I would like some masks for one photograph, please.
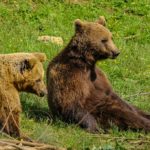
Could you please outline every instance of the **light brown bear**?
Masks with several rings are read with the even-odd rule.
[[[109,58],[114,59],[119,55],[119,51],[113,42],[111,33],[105,26],[105,21],[104,17],[100,17],[99,21],[93,22],[83,22],[80,20],[75,20],[75,33],[68,45],[57,55],[49,64],[47,71],[48,100],[49,106],[55,119],[55,116],[63,119],[64,121],[76,123],[90,132],[97,132],[100,127],[107,129],[113,124],[117,126],[121,129],[129,129],[129,128],[134,130],[141,129],[145,131],[150,131],[150,115],[129,104],[121,99],[114,91],[111,86],[107,78],[104,74],[100,69],[95,66],[97,61]]]
[[[20,102],[19,93],[20,92],[24,91],[25,92],[33,93],[37,95],[42,97],[43,96],[47,93],[47,90],[45,85],[43,81],[44,73],[43,65],[42,64],[46,59],[46,55],[43,53],[16,53],[12,54],[0,54],[0,125],[1,131],[3,131],[9,134],[10,135],[19,137],[20,136],[19,123],[19,115],[21,111],[21,106]]]

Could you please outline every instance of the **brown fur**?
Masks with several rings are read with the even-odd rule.
[[[96,62],[103,59],[110,58],[116,58],[119,54],[119,52],[112,40],[112,35],[108,29],[104,27],[105,23],[104,17],[100,17],[100,19],[96,22],[83,22],[78,19],[75,22],[75,27],[76,31],[70,42],[64,50],[50,62],[49,66],[47,70],[48,101],[50,109],[54,117],[61,117],[64,121],[69,122],[73,122],[77,124],[91,132],[96,132],[99,126],[105,129],[109,127],[113,124],[117,125],[121,129],[142,129],[146,131],[150,131],[150,115],[149,115],[135,107],[122,100],[113,90],[107,78],[102,71],[95,66]]]
[[[12,54],[1,54],[0,57],[0,124],[1,130],[11,135],[16,136],[20,136],[19,125],[19,115],[21,111],[21,107],[19,95],[19,92],[23,91],[37,94],[39,96],[43,96],[46,92],[46,88],[43,81],[44,73],[42,63],[46,58],[45,54],[41,53],[16,53]]]

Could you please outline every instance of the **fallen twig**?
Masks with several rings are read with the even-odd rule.
[[[133,39],[139,36],[140,35],[131,35],[123,38],[126,40],[128,40]]]
[[[2,147],[3,149],[4,150],[8,149],[8,147],[14,150],[66,150],[63,148],[58,148],[58,147],[46,144],[33,142],[22,141],[14,140],[7,140],[4,139],[0,140],[0,150],[1,150]]]
[[[139,93],[127,96],[127,97],[124,98],[127,99],[131,97],[141,96],[146,95],[150,95],[150,92],[142,92],[144,93]]]

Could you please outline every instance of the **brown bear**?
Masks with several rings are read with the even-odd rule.
[[[3,131],[10,135],[19,137],[20,136],[19,123],[19,115],[21,111],[21,107],[19,95],[19,92],[23,91],[33,93],[39,96],[44,96],[47,92],[46,86],[45,85],[43,81],[44,73],[43,65],[42,64],[46,59],[46,55],[42,53],[16,53],[12,54],[0,54],[0,125],[1,131]]]
[[[129,104],[121,99],[114,91],[111,86],[107,78],[103,72],[95,65],[98,60],[103,60],[109,58],[114,59],[119,55],[119,51],[113,42],[111,33],[105,26],[105,21],[104,17],[100,17],[99,21],[93,22],[83,22],[78,19],[75,22],[75,33],[69,43],[49,64],[47,71],[48,100],[49,107],[54,117],[60,117],[65,121],[70,123],[76,123],[90,132],[97,132],[100,126],[104,129],[110,128],[112,124],[117,126],[121,129],[130,129],[137,130],[141,129],[146,131],[150,131],[150,115]]]

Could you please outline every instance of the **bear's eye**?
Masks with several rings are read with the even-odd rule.
[[[40,82],[41,80],[42,79],[37,79],[36,82]]]
[[[106,39],[101,40],[102,43],[105,43],[109,40]]]

